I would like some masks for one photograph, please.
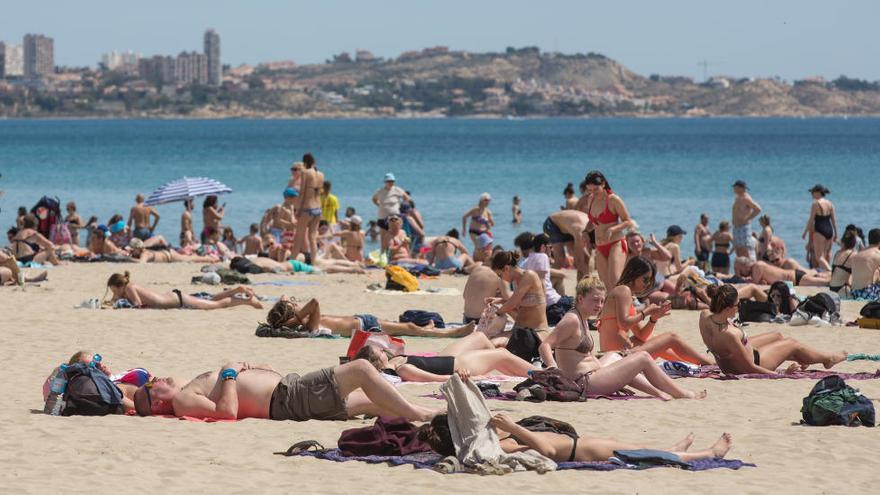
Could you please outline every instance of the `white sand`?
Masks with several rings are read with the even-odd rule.
[[[6,372],[0,380],[0,492],[48,493],[65,487],[78,492],[142,493],[159,488],[174,493],[278,493],[449,492],[631,492],[780,493],[869,490],[869,483],[878,481],[876,454],[880,430],[842,427],[814,428],[799,426],[801,400],[815,383],[811,380],[682,380],[683,386],[710,392],[705,401],[592,401],[574,404],[490,402],[490,406],[518,417],[540,413],[573,423],[582,435],[611,437],[663,448],[695,431],[695,448],[707,447],[725,430],[733,434],[734,446],[729,456],[758,464],[758,468],[691,473],[673,469],[603,472],[520,473],[503,477],[445,476],[424,470],[357,463],[341,463],[272,455],[299,440],[314,439],[331,448],[342,430],[371,422],[278,422],[258,420],[213,424],[138,417],[59,418],[43,415],[40,386],[50,370],[80,348],[102,353],[115,371],[142,365],[155,374],[189,378],[234,359],[269,363],[282,372],[306,372],[337,363],[349,341],[261,339],[254,336],[255,325],[266,313],[246,307],[216,311],[93,310],[73,309],[82,300],[103,295],[106,279],[113,271],[129,269],[135,282],[162,290],[201,290],[188,282],[199,271],[197,265],[147,265],[80,264],[51,268],[49,281],[38,287],[0,289],[0,349],[5,350]],[[406,309],[435,309],[449,321],[461,319],[461,297],[416,295],[399,298],[364,292],[367,283],[383,279],[381,271],[366,276],[313,276],[294,279],[320,281],[320,286],[286,287],[256,287],[260,294],[319,298],[325,313],[343,315],[366,312],[391,320]],[[872,330],[752,325],[749,332],[775,329],[816,347],[880,354],[880,332]],[[677,311],[661,323],[660,331],[674,330],[700,346],[696,312]],[[416,397],[437,387],[412,385],[400,388],[417,403],[439,407],[440,401]],[[440,350],[446,340],[408,339],[408,349],[416,351]],[[465,279],[445,276],[422,285],[462,289]],[[880,381],[851,382],[870,398],[880,397]],[[840,372],[873,371],[878,363],[858,362],[839,365]],[[845,302],[844,316],[852,320],[861,304]],[[281,276],[260,275],[258,281]]]

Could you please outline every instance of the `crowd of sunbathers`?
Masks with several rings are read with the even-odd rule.
[[[583,179],[580,199],[567,190],[565,207],[547,217],[541,233],[518,235],[513,252],[495,245],[491,230],[494,223],[488,193],[461,220],[475,248],[471,256],[455,229],[434,239],[424,236],[424,225],[409,196],[390,173],[372,199],[379,209],[378,227],[384,263],[430,264],[443,271],[469,274],[463,293],[463,325],[444,328],[381,320],[372,315],[333,316],[325,314],[316,298],[302,302],[282,296],[265,317],[268,326],[349,336],[361,330],[378,330],[390,336],[458,337],[434,356],[407,355],[366,343],[349,362],[308,373],[283,375],[267,365],[233,362],[188,381],[139,373],[116,376],[127,410],[140,415],[170,415],[220,419],[339,420],[365,414],[396,416],[427,423],[422,434],[441,454],[449,450],[449,433],[440,408],[426,408],[407,400],[384,374],[409,382],[443,382],[458,374],[462,379],[494,373],[525,378],[537,370],[552,369],[573,380],[584,379],[588,395],[612,395],[628,387],[663,400],[706,398],[706,390],[687,390],[670,377],[654,359],[718,366],[730,374],[792,372],[814,365],[830,368],[847,359],[847,352],[815,349],[777,332],[748,336],[734,319],[741,300],[769,301],[786,312],[798,303],[788,290],[764,290],[758,285],[828,285],[864,298],[880,290],[880,229],[870,230],[866,246],[857,228],[848,228],[840,241],[842,249],[832,257],[829,245],[818,238],[837,239],[836,215],[823,186],[811,188],[815,204],[805,233],[816,269],[802,267],[790,257],[764,214],[761,237],[752,234],[749,225],[762,211],[741,180],[734,184],[733,232],[725,221],[713,235],[704,214],[694,233],[695,257],[683,261],[680,247],[686,232],[673,224],[662,242],[640,234],[624,203],[601,173],[593,170]],[[314,269],[362,272],[364,267],[362,220],[352,213],[342,231],[333,231],[323,213],[330,187],[309,153],[295,166],[282,203],[270,209],[242,243],[247,263],[256,272],[294,272]],[[91,254],[118,254],[143,262],[232,260],[237,250],[220,239],[223,210],[212,196],[205,201],[205,227],[198,245],[192,232],[192,200],[187,201],[180,241],[185,252],[167,249],[163,238],[151,235],[159,215],[139,197],[127,225],[120,218],[108,228],[97,226],[88,239]],[[503,413],[492,419],[506,451],[532,447],[558,460],[598,460],[627,445],[617,441],[561,436],[543,436],[522,430]],[[133,283],[128,272],[111,276],[107,284],[115,300],[124,299],[139,307],[213,309],[244,305],[262,308],[252,290],[241,286],[203,300],[176,290],[161,294]],[[15,259],[59,263],[58,246],[37,231],[37,218],[27,212],[10,239],[15,251],[0,259],[3,281],[20,277],[13,267]],[[699,330],[707,352],[696,349],[676,333],[655,333],[655,326],[674,309],[700,309]],[[713,447],[687,455],[692,436],[668,449],[691,458],[725,455],[731,444],[726,433]],[[577,270],[575,294],[566,294],[564,282],[570,265]],[[70,362],[89,362],[92,355],[80,351]],[[341,237],[343,245],[328,242]]]

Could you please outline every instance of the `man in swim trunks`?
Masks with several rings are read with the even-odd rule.
[[[473,259],[469,256],[467,248],[464,245],[458,238],[458,231],[454,229],[447,232],[446,236],[440,236],[434,239],[431,243],[431,252],[433,259],[433,266],[438,270],[451,273],[458,272],[470,273],[470,272],[476,264]],[[456,256],[456,252],[462,253]]]
[[[312,419],[323,420],[343,420],[363,414],[397,416],[404,417],[411,421],[427,421],[440,412],[410,403],[366,360],[358,360],[338,366],[326,368],[300,376],[294,373],[283,376],[268,365],[252,366],[245,362],[228,363],[219,369],[201,374],[182,387],[176,378],[154,378],[135,392],[134,402],[137,413],[142,416],[157,414],[173,414],[179,417],[207,418],[232,420],[250,418],[303,421]]]
[[[132,232],[134,237],[145,241],[150,238],[158,223],[160,218],[159,213],[152,207],[144,205],[144,197],[141,193],[136,196],[136,204],[131,208],[128,223],[129,228]],[[150,216],[155,217],[155,220],[151,226],[150,222]]]
[[[703,212],[700,217],[700,222],[695,226],[694,233],[695,255],[699,265],[699,268],[705,271],[709,270],[709,258],[712,251],[712,234],[708,226],[709,222],[709,216]]]
[[[775,266],[762,261],[755,261],[748,257],[737,257],[734,266],[735,274],[755,284],[764,285],[770,285],[778,281],[793,282],[795,286],[827,286],[830,281],[830,272],[818,273],[812,270],[786,269]]]
[[[852,274],[852,297],[874,300],[880,300],[880,229],[876,228],[870,230],[868,234],[868,246],[857,253],[851,256]]]
[[[732,185],[735,197],[732,209],[733,237],[733,244],[736,256],[746,256],[755,259],[755,253],[756,241],[752,233],[750,222],[762,212],[761,208],[752,198],[748,192],[748,188],[745,182],[741,180],[738,180]]]
[[[299,194],[297,190],[291,187],[287,187],[283,192],[283,202],[271,208],[268,213],[268,221],[266,225],[276,242],[289,250],[292,246],[294,240],[297,223],[295,212],[296,210],[295,205]]]
[[[587,230],[590,224],[589,218],[586,213],[576,210],[560,210],[548,216],[543,225],[543,232],[549,237],[554,261],[553,268],[563,268],[566,260],[565,250],[567,246],[572,253],[577,271],[578,281],[589,273],[589,256],[590,242]]]
[[[306,153],[303,157],[302,185],[296,217],[298,226],[290,257],[295,258],[302,252],[307,252],[306,261],[310,263],[312,258],[318,258],[317,243],[317,238],[319,231],[319,225],[322,215],[321,200],[320,196],[324,181],[324,174],[316,170],[316,161],[311,153]]]

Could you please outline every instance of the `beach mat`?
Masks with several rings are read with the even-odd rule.
[[[460,296],[461,292],[458,288],[435,288],[423,289],[413,292],[408,292],[393,290],[389,290],[382,288],[372,288],[368,287],[364,291],[375,294],[396,296],[411,295],[426,295],[455,296]]]
[[[717,366],[703,366],[698,373],[687,377],[673,377],[676,378],[707,378],[719,380],[760,379],[805,379],[818,380],[829,376],[836,375],[846,380],[865,380],[880,379],[880,369],[873,372],[845,373],[826,370],[815,370],[797,371],[792,373],[762,374],[758,373],[750,374],[731,375],[723,373]]]
[[[604,399],[609,400],[640,400],[649,399],[662,400],[655,397],[642,395],[616,394],[607,394],[605,395],[587,395],[588,400]],[[508,391],[495,395],[484,395],[485,399],[489,400],[512,401],[516,401],[517,392]],[[441,400],[447,400],[441,393],[434,393],[422,395],[419,397],[431,398]],[[523,402],[533,402],[535,401],[526,400]]]
[[[418,469],[431,469],[444,457],[433,452],[412,454],[403,456],[343,456],[339,449],[329,449],[324,451],[302,451],[295,455],[313,457],[319,459],[340,462],[358,461],[373,464],[387,464],[391,466],[411,465]],[[636,466],[616,463],[608,461],[600,462],[565,462],[557,463],[557,470],[590,470],[594,471],[637,470],[671,466],[662,465]],[[691,471],[701,471],[722,468],[737,470],[743,467],[756,467],[756,464],[746,463],[740,460],[715,458],[689,462],[680,468]]]
[[[321,285],[320,282],[314,281],[290,280],[272,280],[268,281],[254,282],[249,285],[256,286],[316,286]]]

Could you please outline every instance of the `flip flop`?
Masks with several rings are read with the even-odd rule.
[[[284,452],[275,452],[274,455],[282,455],[287,457],[299,455],[302,452],[307,452],[311,451],[316,452],[322,452],[326,450],[320,443],[314,440],[307,440],[295,443]]]

